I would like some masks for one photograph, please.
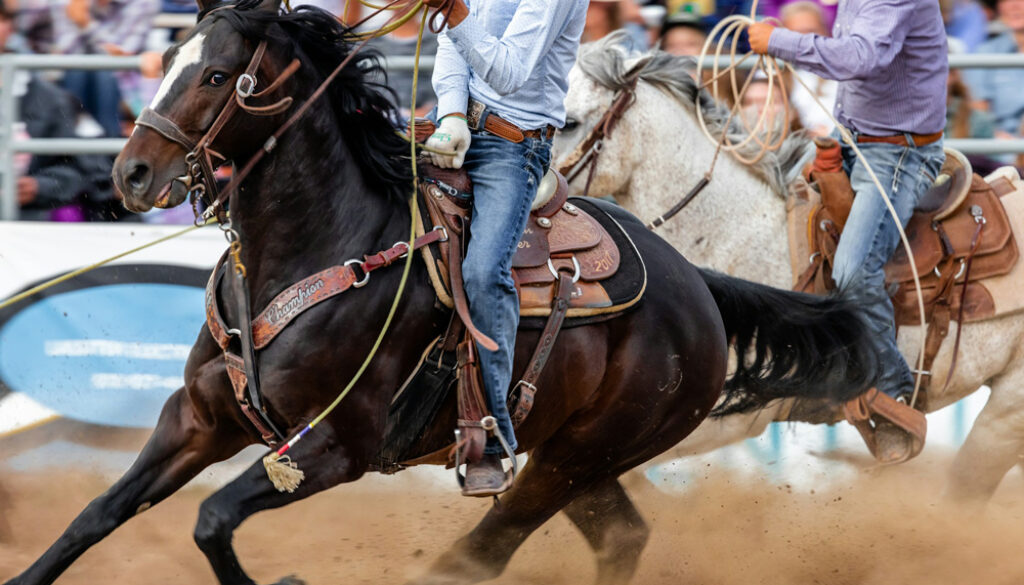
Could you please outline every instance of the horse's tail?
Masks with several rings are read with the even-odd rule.
[[[724,399],[712,414],[719,415],[747,411],[762,407],[772,400],[791,397],[822,399],[838,404],[854,398],[874,385],[877,374],[877,355],[871,342],[869,330],[857,305],[841,296],[819,296],[782,290],[727,276],[710,270],[699,269],[719,308],[730,344],[737,352],[736,371],[726,382]]]

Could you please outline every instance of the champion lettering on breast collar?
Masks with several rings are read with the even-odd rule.
[[[325,287],[326,283],[321,278],[300,288],[295,291],[295,296],[283,304],[279,304],[273,305],[267,309],[266,316],[267,320],[271,323],[275,323],[290,314],[301,312],[305,309],[305,305],[309,303],[313,300],[313,294]]]

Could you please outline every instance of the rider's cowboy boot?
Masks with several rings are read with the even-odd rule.
[[[844,409],[848,421],[855,426],[862,436],[870,451],[881,464],[892,464],[904,462],[916,456],[923,449],[927,428],[927,422],[923,413],[909,406],[909,401],[905,397],[893,398],[882,393],[873,388],[862,396],[845,404]]]
[[[500,455],[494,454],[485,454],[479,462],[472,464],[467,464],[465,483],[462,492],[464,496],[485,497],[499,495],[511,487],[503,468]]]

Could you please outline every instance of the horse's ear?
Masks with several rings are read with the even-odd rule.
[[[643,70],[650,62],[655,55],[648,53],[634,59],[627,60],[624,64],[625,68],[624,77],[627,81],[631,81],[639,76]]]

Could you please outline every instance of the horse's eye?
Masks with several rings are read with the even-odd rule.
[[[564,126],[562,131],[570,132],[578,128],[579,124],[577,120],[571,118],[567,118]]]
[[[229,77],[227,74],[220,72],[213,72],[210,76],[207,82],[209,86],[218,87],[223,85],[228,82]]]

